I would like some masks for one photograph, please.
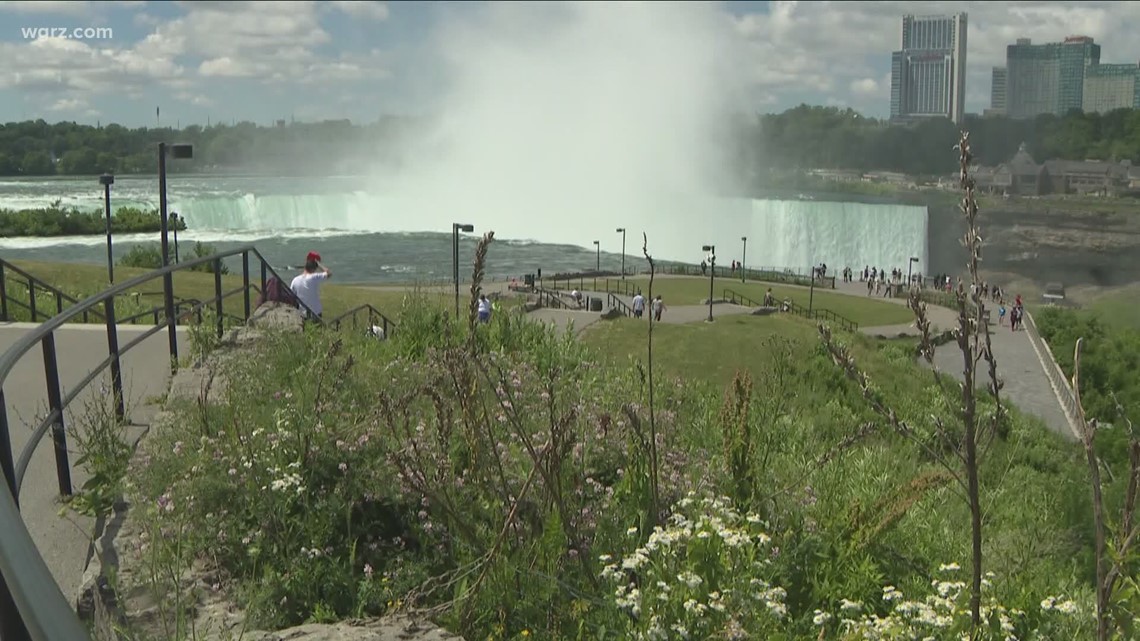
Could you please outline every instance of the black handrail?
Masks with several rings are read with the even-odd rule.
[[[171,333],[170,350],[172,370],[177,368],[177,314],[164,314],[164,323],[149,329],[123,347],[119,346],[113,301],[141,285],[159,278],[170,284],[169,274],[213,262],[216,295],[208,301],[196,302],[186,314],[194,314],[213,302],[217,318],[217,335],[224,335],[224,299],[244,292],[244,319],[251,315],[249,258],[251,253],[261,262],[261,292],[269,276],[281,278],[254,246],[248,245],[225,252],[167,266],[117,284],[62,311],[22,337],[0,356],[0,463],[8,491],[0,491],[0,638],[4,641],[83,641],[91,638],[62,594],[22,520],[18,506],[20,489],[34,453],[48,432],[52,433],[60,493],[65,496],[72,493],[64,417],[66,407],[109,367],[117,418],[124,418],[121,357],[165,327]],[[33,431],[18,458],[14,460],[3,387],[14,366],[38,344],[42,346],[49,401],[48,414]],[[97,312],[96,306],[102,306],[107,329],[108,357],[64,396],[59,383],[55,331],[79,316]],[[242,257],[242,287],[226,292],[222,290],[221,259],[238,255]],[[164,291],[165,309],[175,309],[172,290]],[[311,314],[311,310],[298,300],[298,307]]]
[[[731,304],[753,307],[760,307],[764,305],[740,293],[726,287],[723,291],[722,297]]]
[[[380,319],[384,338],[390,338],[390,331],[395,328],[396,324],[392,321],[382,312],[370,304],[363,304],[344,313],[325,323],[335,329],[339,329],[345,318],[351,318],[353,330],[357,328],[357,319],[360,312],[364,311],[368,312],[369,330],[376,325],[376,320]]]
[[[30,312],[30,322],[37,322],[37,317],[51,318],[51,315],[38,309],[36,303],[36,287],[55,296],[56,306],[56,313],[62,312],[64,300],[73,305],[79,302],[76,298],[68,294],[59,288],[35,276],[5,260],[0,259],[0,321],[8,322],[10,318],[9,313],[9,304],[14,303]],[[26,286],[28,288],[29,300],[27,304],[9,295],[8,290],[8,272],[13,272],[27,281]],[[92,314],[101,319],[101,314],[96,310],[91,310]],[[87,313],[84,313],[84,322],[88,321]],[[16,280],[16,284],[23,284]]]
[[[570,309],[569,305],[564,301],[558,292],[549,290],[542,287],[536,286],[534,290],[538,297],[538,302],[540,306],[549,307],[557,309]]]
[[[858,324],[852,320],[827,309],[814,308],[810,310],[792,301],[788,300],[779,302],[777,306],[797,315],[814,320],[827,320],[835,323],[845,330],[854,331],[858,329]],[[763,305],[751,298],[726,287],[723,291],[723,298],[733,304],[755,307],[762,307]]]
[[[608,299],[610,307],[618,309],[623,312],[626,317],[633,317],[633,311],[631,306],[627,304],[619,297],[615,293],[607,292]]]

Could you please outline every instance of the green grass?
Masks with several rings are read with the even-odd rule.
[[[12,261],[17,267],[81,300],[108,288],[106,267],[88,264],[29,261]],[[360,287],[337,285],[334,279],[321,289],[325,318],[334,318],[340,314],[365,303],[371,304],[393,319],[402,307],[406,291],[381,291]],[[204,301],[215,297],[214,274],[183,271],[174,274],[174,292],[177,297]],[[162,282],[160,278],[144,284],[134,291],[147,295],[141,296],[139,305],[147,307],[161,305],[161,298]],[[146,269],[115,266],[115,282],[122,282],[146,273]],[[239,294],[226,299],[223,307],[228,314],[243,315],[244,298]],[[243,286],[240,272],[222,276],[222,288],[224,293]],[[444,304],[452,302],[453,298],[441,293],[426,294],[428,299]],[[19,276],[6,272],[9,295],[19,297],[21,293],[11,290]],[[252,259],[250,284],[260,285],[260,270]],[[45,298],[40,296],[38,304],[47,311],[54,311],[54,298],[47,306],[43,305]],[[251,292],[251,305],[256,303],[257,292]],[[10,313],[19,311],[28,312],[10,306]],[[291,272],[281,276],[286,279],[292,276]]]
[[[754,282],[742,283],[738,280],[719,278],[714,281],[714,299],[723,298],[725,289],[729,289],[757,301],[762,301],[765,291],[770,288],[778,301],[789,299],[806,308],[811,298],[813,309],[826,309],[849,319],[862,327],[868,327],[901,324],[913,322],[913,314],[906,306],[865,297],[838,293],[818,288],[812,294],[809,288]],[[671,277],[654,279],[654,295],[660,294],[667,305],[699,305],[708,298],[709,284],[707,279],[694,277]],[[642,288],[643,293],[648,294],[648,278],[639,277],[626,280]],[[592,280],[587,280],[586,287],[592,286]]]
[[[1122,328],[1140,329],[1140,315],[1136,311],[1140,305],[1140,287],[1131,286],[1097,298],[1089,305],[1088,309],[1097,314],[1109,325]]]

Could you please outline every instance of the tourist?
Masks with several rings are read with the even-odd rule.
[[[702,275],[707,275],[708,264],[703,259],[700,265]]]
[[[582,307],[582,293],[575,288],[571,292],[571,297],[577,305],[577,306]]]
[[[653,312],[655,321],[660,322],[662,317],[662,314],[665,308],[661,295],[657,295],[653,302]]]
[[[634,318],[641,319],[643,315],[645,304],[645,300],[641,292],[639,290],[632,300],[632,309]]]
[[[999,326],[1004,326],[1004,321],[1007,311],[1004,301],[999,303]]]
[[[485,294],[479,296],[477,312],[478,316],[478,321],[485,324],[490,322],[492,310],[492,305]]]
[[[764,295],[763,304],[764,307],[774,307],[774,297],[771,286],[769,287]]]
[[[290,285],[290,289],[296,297],[305,307],[301,309],[306,321],[315,321],[320,319],[322,314],[322,305],[320,295],[320,285],[331,276],[331,271],[320,263],[321,257],[317,252],[310,252],[306,258],[304,270],[293,279]]]

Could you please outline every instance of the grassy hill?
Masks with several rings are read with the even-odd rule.
[[[409,600],[469,639],[629,639],[679,627],[691,638],[721,638],[736,630],[747,638],[812,639],[842,639],[874,614],[930,639],[959,638],[964,604],[960,571],[970,561],[967,510],[949,473],[917,442],[891,431],[831,361],[813,324],[786,315],[726,317],[714,324],[656,325],[651,405],[645,325],[623,320],[597,324],[575,341],[513,314],[501,314],[473,336],[449,324],[432,301],[418,298],[400,311],[401,331],[387,342],[318,332],[271,336],[252,358],[230,359],[225,402],[207,415],[188,405],[178,424],[143,442],[151,464],[134,477],[136,504],[170,505],[146,518],[156,534],[174,523],[193,523],[158,576],[178,576],[189,558],[210,558],[226,578],[222,589],[262,627],[387,614]],[[1086,638],[1092,566],[1087,485],[1079,453],[1016,409],[1002,424],[984,459],[985,568],[993,573],[987,599],[1022,614],[1005,614],[1022,638]],[[914,344],[842,334],[876,393],[925,435],[935,416],[953,426],[959,392],[914,363]],[[1041,601],[1061,595],[1081,616],[1041,610]],[[917,621],[927,606],[945,609],[946,624]],[[907,595],[897,603],[883,597],[888,587]],[[930,606],[934,591],[946,597]]]

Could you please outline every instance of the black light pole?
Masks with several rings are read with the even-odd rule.
[[[595,275],[593,281],[593,287],[594,291],[597,291],[597,275],[600,271],[600,240],[594,240],[593,243],[596,249],[596,262]]]
[[[809,296],[809,319],[812,312],[813,307],[814,295],[814,287],[816,276],[818,272],[818,268],[813,265],[811,268],[811,278]]]
[[[174,256],[174,262],[179,264],[180,260],[179,258],[178,235],[178,228],[179,214],[176,212],[170,212],[170,218],[173,224],[172,232],[173,230]]]
[[[703,245],[702,250],[709,253],[709,272],[710,278],[709,301],[709,312],[708,321],[713,322],[713,297],[714,287],[716,251],[714,245]]]
[[[742,236],[741,239],[743,243],[742,258],[740,267],[741,271],[741,282],[744,283],[745,281],[745,266],[747,246],[747,240],[748,240],[746,236]]]
[[[621,233],[623,238],[622,243],[622,263],[621,261],[622,271],[621,277],[623,281],[626,275],[625,264],[626,240],[626,230],[623,226],[623,228],[617,228],[616,231],[617,233]]]
[[[907,286],[908,292],[912,285],[912,266],[919,261],[918,257],[910,257],[908,261],[908,277]]]
[[[458,322],[459,316],[459,232],[471,233],[475,230],[472,224],[453,223],[453,271],[454,291],[455,311],[456,319]]]
[[[193,147],[189,144],[175,144],[168,146],[164,142],[158,144],[161,238],[162,265],[166,268],[169,264],[169,244],[168,240],[169,226],[167,205],[166,158],[168,149],[174,159],[189,159],[193,157]],[[171,273],[165,273],[163,279],[165,312],[167,321],[170,352],[172,369],[177,370],[177,320],[175,316],[173,293],[173,279]]]
[[[114,183],[114,176],[108,173],[101,175],[99,180],[104,189],[104,196],[106,227],[107,249],[107,263],[109,284],[114,285],[113,268],[112,237],[112,214],[110,200],[110,188]]]

